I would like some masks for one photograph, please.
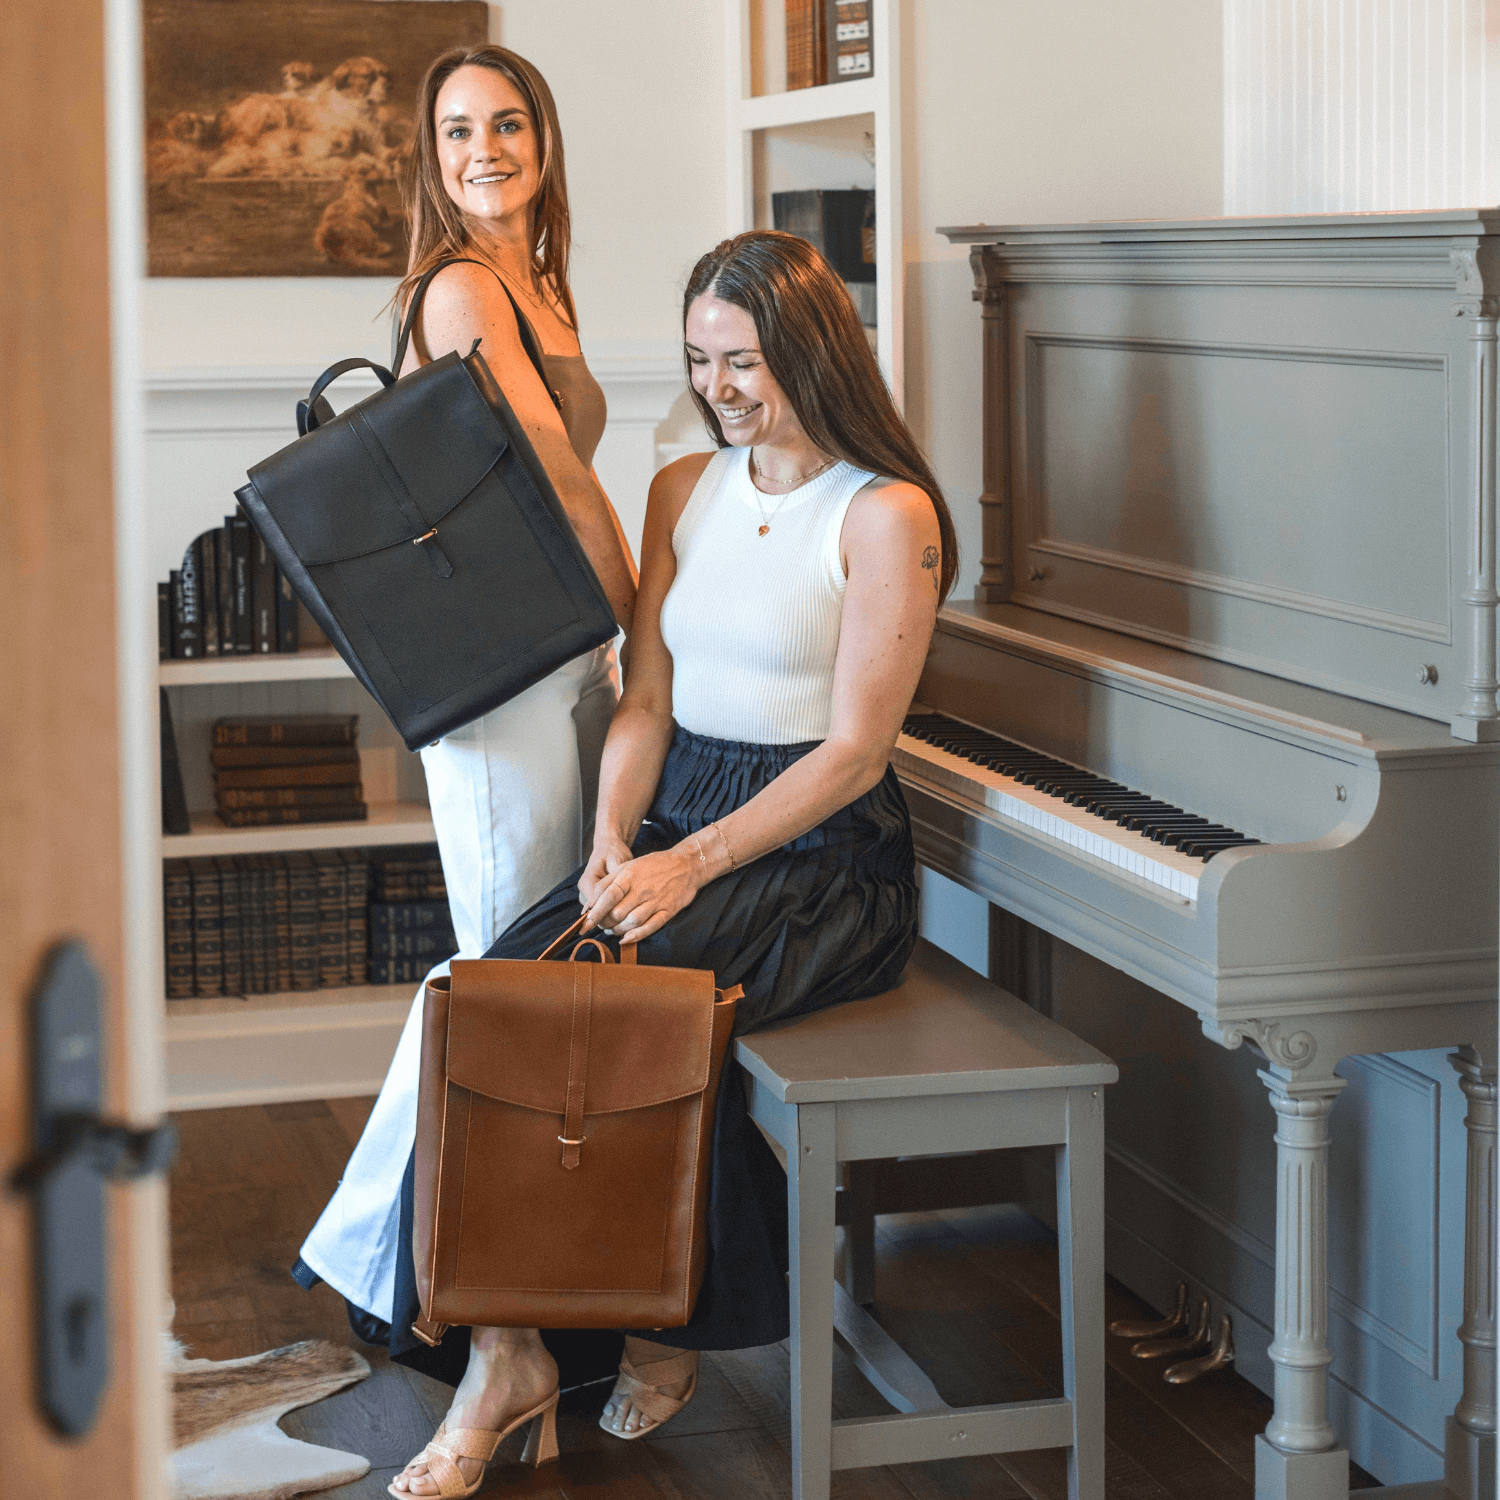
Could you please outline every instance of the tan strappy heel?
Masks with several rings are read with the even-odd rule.
[[[521,1460],[535,1467],[556,1460],[559,1455],[556,1433],[556,1415],[560,1392],[556,1389],[544,1402],[518,1417],[500,1431],[472,1428],[456,1428],[450,1431],[444,1422],[424,1449],[411,1463],[424,1458],[428,1466],[427,1475],[438,1485],[436,1496],[415,1495],[413,1491],[396,1489],[393,1481],[388,1487],[388,1493],[400,1500],[464,1500],[478,1491],[484,1481],[484,1471],[471,1483],[465,1483],[457,1462],[461,1458],[476,1459],[487,1465],[502,1441],[527,1421],[532,1424]]]
[[[617,1384],[612,1400],[619,1400],[622,1395],[630,1400],[639,1416],[647,1420],[633,1431],[617,1430],[601,1415],[599,1426],[612,1436],[625,1440],[638,1439],[662,1425],[682,1410],[695,1394],[698,1378],[698,1352],[690,1350],[636,1366],[626,1354],[621,1356],[620,1379],[624,1388]],[[680,1398],[668,1397],[661,1388],[690,1377],[688,1388]]]

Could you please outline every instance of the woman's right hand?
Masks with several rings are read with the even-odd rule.
[[[599,892],[620,867],[632,860],[634,856],[628,844],[616,834],[596,834],[592,853],[585,867],[578,886],[581,905],[586,909],[592,906]]]

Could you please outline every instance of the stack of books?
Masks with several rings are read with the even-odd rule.
[[[339,987],[368,981],[368,867],[363,849],[346,849],[209,858],[171,859],[164,861],[167,998],[172,999],[222,997]]]
[[[214,724],[211,754],[219,819],[229,827],[366,820],[368,816],[361,783],[357,715],[299,715],[222,717]]]
[[[158,584],[158,659],[184,659],[297,651],[299,647],[299,606],[291,587],[241,509],[219,527],[200,535],[185,551],[181,568],[170,572],[168,580]]]
[[[418,982],[438,963],[458,952],[436,844],[377,848],[369,851],[371,900],[368,911],[369,953],[369,982],[374,984]]]

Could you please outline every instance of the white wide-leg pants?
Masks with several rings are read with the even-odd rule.
[[[512,921],[584,861],[591,846],[600,756],[619,690],[616,653],[612,644],[566,665],[513,700],[421,752],[460,958],[480,957]],[[419,987],[381,1091],[338,1188],[301,1249],[302,1261],[349,1301],[387,1321],[392,1317],[401,1182],[415,1137],[422,1003]]]

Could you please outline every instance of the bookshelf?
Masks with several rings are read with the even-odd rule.
[[[876,353],[898,407],[904,404],[903,296],[904,256],[902,225],[900,50],[901,0],[871,0],[874,75],[792,90],[785,88],[785,0],[726,0],[726,73],[728,234],[772,226],[771,194],[777,191],[819,188],[874,187],[876,212]]]
[[[331,646],[317,645],[292,653],[160,661],[157,682],[169,691],[192,828],[188,834],[159,838],[162,859],[433,842],[435,834],[418,757],[407,752],[385,717]],[[164,999],[168,1108],[185,1109],[285,1102],[373,1093],[379,1089],[410,1007],[416,986],[404,983],[200,999]],[[360,753],[369,815],[367,821],[232,828],[223,825],[212,810],[212,785],[207,753],[212,720],[237,713],[351,712],[360,714]]]

